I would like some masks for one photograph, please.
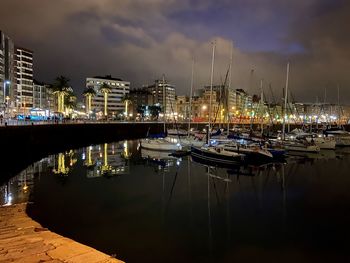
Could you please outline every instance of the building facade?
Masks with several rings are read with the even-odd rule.
[[[188,120],[190,117],[190,105],[189,98],[188,96],[178,95],[180,96],[176,96],[176,112],[179,119],[180,120]],[[192,113],[191,115],[193,115]]]
[[[151,104],[154,105],[158,105],[161,107],[163,115],[165,111],[165,113],[167,118],[171,118],[171,115],[175,112],[176,108],[175,90],[175,86],[171,84],[166,80],[156,80],[153,84],[143,87],[150,92],[152,96],[151,97],[152,99]],[[164,96],[163,94],[163,89],[165,92]],[[165,98],[165,102],[164,104],[164,100]]]
[[[130,90],[129,94],[130,106],[130,112],[127,113],[129,114],[131,113],[133,117],[136,117],[138,113],[139,108],[143,106],[147,106],[151,105],[152,101],[152,95],[148,90],[144,88],[139,88],[141,89],[136,89]]]
[[[91,87],[95,90],[96,94],[92,97],[91,110],[96,114],[102,115],[104,108],[104,94],[100,90],[100,88],[104,82],[106,84],[109,86],[110,90],[107,97],[107,111],[109,116],[116,116],[120,114],[125,114],[125,104],[123,100],[129,93],[130,89],[130,82],[117,78],[113,78],[112,76],[108,75],[103,77],[99,76],[88,78],[86,80],[86,86],[87,88]]]
[[[15,47],[15,65],[16,81],[17,85],[16,86],[16,104],[19,104],[20,108],[25,112],[34,107],[33,84],[33,52],[27,49],[20,47]]]
[[[52,90],[50,89],[49,85],[44,83],[33,80],[33,108],[46,109],[50,110],[52,112],[56,111],[56,103],[54,94],[52,94]]]
[[[16,86],[16,80],[14,72],[14,43],[9,36],[7,36],[4,32],[0,31],[0,88],[1,86],[0,93],[0,102],[2,106],[1,109],[3,111],[10,106],[11,103],[15,100],[16,94],[15,90]]]

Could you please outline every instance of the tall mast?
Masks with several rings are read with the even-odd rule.
[[[232,74],[232,70],[233,52],[233,42],[231,42],[230,62],[229,67],[229,78],[228,87],[228,91],[226,95],[226,103],[227,109],[226,109],[227,127],[227,132],[229,133],[230,124],[230,120],[229,111],[230,113],[229,104],[229,97],[231,90]]]
[[[283,126],[282,131],[283,129],[283,134],[282,139],[285,140],[285,122],[287,110],[288,91],[289,77],[289,61],[287,64],[287,72],[286,77],[285,92],[284,103],[283,120]]]
[[[190,129],[192,114],[192,105],[193,89],[194,74],[194,70],[195,60],[193,56],[192,61],[192,65],[191,80],[190,89],[189,106],[189,111],[188,128],[188,138],[190,135]]]
[[[253,100],[251,101],[250,110],[250,129],[252,132],[253,128],[253,118],[252,114],[253,106]],[[253,93],[253,83],[254,69],[251,69],[250,80],[250,91],[252,95]]]
[[[164,113],[163,111],[164,116],[163,129],[164,135],[166,132],[166,98],[165,91],[166,93],[165,84],[165,76],[164,73],[162,77],[163,99],[163,109]]]
[[[261,134],[263,134],[263,128],[264,112],[264,101],[263,86],[263,79],[261,79],[260,84],[261,94],[260,103],[261,119]]]
[[[212,41],[212,57],[211,70],[210,87],[210,95],[209,112],[208,130],[209,135],[208,136],[208,140],[210,140],[211,124],[212,106],[212,102],[213,84],[214,67],[215,55],[216,42],[215,39],[213,43]]]
[[[341,116],[339,115],[341,115],[340,102],[340,94],[339,83],[337,86],[337,91],[338,107],[338,125],[340,128],[340,120]]]

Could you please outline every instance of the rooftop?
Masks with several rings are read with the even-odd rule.
[[[106,75],[104,76],[94,76],[93,78],[99,79],[110,80],[119,81],[123,81],[123,80],[119,78],[115,78],[110,75]]]

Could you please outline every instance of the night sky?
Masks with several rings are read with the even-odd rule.
[[[271,97],[268,87],[270,83],[276,98],[280,98],[285,81],[286,62],[291,62],[290,87],[295,99],[309,102],[323,101],[325,88],[327,89],[327,101],[336,103],[337,97],[336,86],[340,84],[341,102],[350,104],[350,36],[348,27],[350,23],[350,1],[339,0],[154,0],[0,0],[0,29],[7,33],[17,43],[35,52],[35,78],[41,81],[50,82],[58,75],[68,76],[75,91],[79,96],[85,85],[85,78],[89,76],[111,74],[116,77],[131,81],[131,87],[136,88],[151,82],[165,74],[167,79],[176,85],[178,94],[189,94],[192,55],[196,58],[195,77],[195,88],[209,83],[210,77],[211,43],[215,38],[217,42],[217,59],[215,63],[215,83],[223,82],[229,63],[231,40],[234,44],[233,65],[233,87],[246,89],[252,93],[258,93],[259,80],[264,78],[265,94]],[[255,73],[250,82],[251,68]]]

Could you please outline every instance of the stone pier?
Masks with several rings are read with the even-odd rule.
[[[63,237],[48,230],[30,218],[26,213],[26,204],[19,204],[10,206],[0,207],[0,263],[15,262],[47,262],[54,263],[58,262],[95,263],[118,263],[123,262],[109,256],[92,248],[76,242],[68,238]]]

